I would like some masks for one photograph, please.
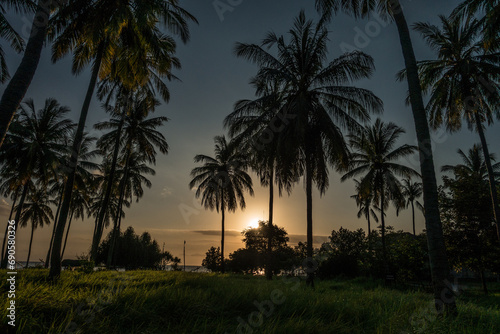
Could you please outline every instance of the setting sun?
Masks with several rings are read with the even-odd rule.
[[[254,219],[250,220],[249,225],[248,223],[248,228],[258,228],[259,224],[259,219]]]

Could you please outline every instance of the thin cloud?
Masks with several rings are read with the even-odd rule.
[[[210,236],[218,236],[222,233],[221,232],[220,230],[200,230],[196,231],[191,231],[194,233]],[[241,232],[240,231],[232,230],[226,230],[225,233],[226,236],[241,236]]]

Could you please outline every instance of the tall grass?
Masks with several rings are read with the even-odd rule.
[[[278,278],[270,282],[261,277],[173,272],[138,271],[121,273],[115,272],[102,272],[87,274],[75,272],[64,272],[59,282],[53,285],[45,281],[47,270],[24,270],[19,272],[17,280],[16,311],[17,333],[241,333],[480,333],[500,333],[500,293],[484,297],[467,291],[458,299],[459,315],[456,319],[441,319],[434,314],[431,295],[425,292],[388,289],[379,282],[366,279],[357,279],[349,281],[318,281],[314,290],[306,287],[300,279]],[[3,321],[1,332],[7,328],[6,319],[7,298],[0,298],[0,304]],[[1,293],[7,297],[7,284],[4,280]]]

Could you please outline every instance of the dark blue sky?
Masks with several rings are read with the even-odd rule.
[[[172,101],[158,108],[156,114],[170,117],[170,122],[162,129],[171,147],[170,155],[159,158],[156,168],[157,175],[151,178],[153,186],[139,203],[134,203],[127,213],[124,226],[133,225],[139,233],[146,229],[176,255],[180,255],[183,239],[193,246],[188,254],[188,264],[199,264],[203,254],[209,247],[218,243],[220,237],[204,230],[220,230],[220,216],[200,209],[194,203],[194,194],[188,189],[189,173],[194,166],[193,157],[199,153],[211,155],[213,151],[213,137],[223,133],[222,122],[236,100],[253,97],[253,90],[247,83],[257,70],[255,66],[234,56],[232,50],[236,42],[259,43],[268,31],[272,30],[279,34],[286,34],[301,9],[305,9],[307,17],[314,19],[318,17],[312,1],[306,1],[222,0],[218,3],[241,3],[223,14],[223,21],[211,1],[181,1],[182,6],[197,17],[200,24],[191,28],[192,38],[187,45],[179,44],[178,53],[183,69],[175,73],[182,81],[169,84]],[[410,107],[405,106],[407,84],[396,82],[395,75],[404,66],[396,26],[374,19],[357,21],[345,15],[339,15],[330,22],[330,61],[340,55],[346,48],[355,47],[374,57],[377,70],[372,79],[356,82],[357,86],[370,89],[385,102],[385,112],[381,117],[386,121],[393,121],[407,130],[400,143],[416,144],[414,128]],[[88,71],[75,78],[71,73],[71,59],[67,58],[54,65],[50,61],[50,50],[46,49],[33,82],[26,96],[34,99],[36,105],[41,106],[45,98],[52,97],[72,109],[71,116],[76,122],[89,80]],[[351,180],[341,184],[338,175],[332,171],[329,191],[321,200],[315,192],[314,211],[314,234],[324,236],[340,226],[366,229],[366,221],[357,219],[355,202],[348,197],[355,191]],[[302,184],[297,184],[291,197],[285,197],[276,201],[276,223],[295,235],[294,242],[305,234],[305,198]],[[479,141],[477,135],[466,130],[452,135],[440,132],[434,134],[436,167],[459,162],[456,152],[458,148],[467,149]],[[448,14],[460,1],[401,0],[409,24],[419,21],[438,22],[437,14]],[[242,231],[249,223],[267,216],[267,191],[256,184],[256,197],[247,201],[247,209],[228,216],[226,225],[229,230]],[[90,243],[93,220],[75,223],[72,233],[75,241],[69,247],[68,256],[86,251]],[[411,230],[411,213],[403,212],[397,219],[392,208],[387,223],[405,231]],[[94,98],[87,123],[89,131],[100,134],[91,129],[91,125],[108,117],[100,107],[100,102]],[[34,247],[33,259],[39,259],[45,251],[51,229],[46,228],[35,236],[38,246]],[[435,58],[418,34],[412,32],[414,47],[419,60]],[[498,124],[486,129],[492,152],[500,153]],[[20,60],[20,56],[14,53],[2,42],[12,74]],[[228,252],[236,249],[240,244],[238,233],[232,231],[228,240]],[[30,19],[10,16],[13,25],[24,31]],[[405,162],[418,170],[418,156]],[[424,228],[423,218],[418,212],[418,229]],[[20,232],[19,238],[27,238],[27,232]]]

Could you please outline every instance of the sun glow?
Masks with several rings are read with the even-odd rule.
[[[250,228],[255,229],[253,228],[258,228],[259,224],[259,219],[252,219],[248,224],[248,228]]]

